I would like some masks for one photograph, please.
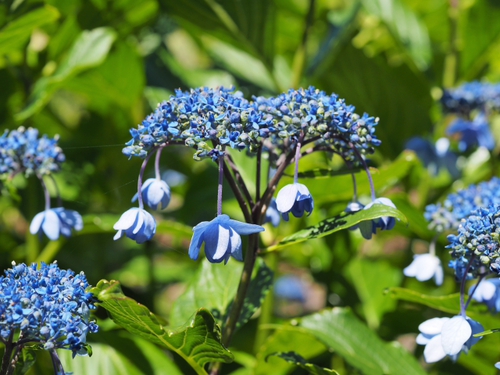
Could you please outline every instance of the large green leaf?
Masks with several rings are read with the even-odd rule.
[[[165,327],[148,308],[125,296],[121,291],[120,284],[116,281],[100,280],[96,287],[89,290],[100,300],[98,304],[108,311],[115,323],[132,333],[175,352],[185,359],[198,374],[205,374],[204,365],[209,362],[231,362],[233,358],[231,353],[221,344],[221,332],[212,315],[206,309],[200,309],[184,324],[172,330]]]
[[[261,0],[247,1],[243,2],[230,0],[186,0],[182,2],[163,0],[159,3],[166,9],[169,14],[174,16],[182,23],[189,28],[194,35],[209,34],[242,49],[258,58],[268,66],[272,65],[274,53],[275,9],[273,1]]]
[[[316,375],[339,374],[335,370],[324,368],[308,362],[302,357],[298,354],[294,352],[281,352],[277,353],[274,353],[270,356],[275,356],[284,360],[290,363],[292,363],[306,371],[309,374]]]
[[[170,321],[173,326],[183,323],[186,318],[193,311],[202,307],[208,309],[221,325],[222,324],[234,298],[240,280],[243,264],[235,261],[232,261],[225,265],[213,264],[209,262],[205,259],[195,276],[192,280],[187,289],[176,301],[172,310]],[[243,309],[237,324],[237,328],[246,323],[260,306],[272,283],[272,272],[265,264],[263,260],[259,258],[257,262],[255,274],[251,281],[248,294],[244,302]]]
[[[488,58],[494,45],[498,45],[498,39],[500,36],[500,22],[491,22],[500,18],[500,7],[497,2],[489,1],[476,1],[472,7],[466,12],[464,12],[465,18],[460,23],[461,39],[462,45],[460,57],[460,76],[465,80],[470,80],[477,79],[482,70],[488,62]]]
[[[357,258],[351,261],[346,269],[348,275],[357,292],[362,304],[361,305],[369,327],[376,330],[379,326],[382,318],[385,313],[392,310],[396,307],[396,301],[390,298],[384,293],[387,288],[399,285],[403,276],[400,269],[393,267],[387,261],[362,259]]]
[[[361,113],[366,112],[372,116],[381,118],[376,130],[377,137],[383,142],[379,148],[387,157],[394,157],[400,153],[404,146],[403,142],[413,136],[426,134],[434,127],[429,114],[434,101],[430,94],[430,86],[427,79],[420,72],[413,70],[408,65],[390,66],[384,56],[369,57],[361,50],[354,47],[351,42],[347,42],[336,56],[333,62],[325,65],[325,71],[318,71],[312,83],[321,88],[327,88],[335,92],[349,103],[356,106],[356,112]]]
[[[409,289],[401,288],[390,288],[388,291],[389,296],[396,299],[421,304],[435,309],[441,311],[454,314],[458,314],[460,311],[460,297],[459,293],[456,293],[444,296],[432,296],[423,294]]]
[[[407,220],[402,212],[394,208],[380,204],[375,204],[367,210],[362,210],[352,214],[348,214],[344,212],[335,217],[324,220],[317,225],[306,228],[286,237],[277,244],[267,248],[266,251],[273,251],[291,245],[315,238],[320,238],[332,234],[341,230],[347,229],[356,225],[363,221],[367,221],[382,217],[393,217],[407,224]]]
[[[426,28],[417,16],[403,1],[399,0],[386,1],[384,0],[362,0],[363,6],[372,14],[383,20],[396,39],[407,51],[419,69],[424,70],[428,67],[431,59],[431,47],[428,32]]]
[[[110,28],[102,27],[87,31],[83,31],[75,41],[63,62],[59,66],[53,76],[45,77],[40,78],[35,84],[27,105],[15,118],[19,121],[24,120],[40,110],[46,105],[56,91],[64,86],[64,83],[70,78],[86,70],[99,65],[105,60],[112,45],[116,37],[116,33]]]
[[[49,5],[44,6],[36,9],[10,22],[0,30],[0,56],[1,56],[21,47],[29,38],[34,30],[52,22],[58,19],[60,15],[59,11],[55,8]]]
[[[348,308],[336,308],[302,318],[299,328],[313,335],[345,359],[352,366],[369,375],[386,375],[391,374],[398,375],[402,374],[409,375],[422,375],[426,373],[420,366],[415,358],[397,343],[388,343],[383,341],[354,315]]]

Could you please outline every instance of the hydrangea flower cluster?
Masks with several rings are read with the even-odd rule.
[[[138,179],[138,192],[132,200],[138,200],[139,207],[131,209],[124,213],[114,227],[118,231],[115,240],[125,235],[139,243],[149,240],[154,236],[156,229],[155,218],[144,210],[144,204],[153,209],[164,209],[170,200],[170,188],[160,179],[159,155],[166,146],[179,145],[194,147],[194,160],[211,159],[219,165],[219,176],[216,219],[195,225],[188,256],[196,260],[204,243],[206,256],[211,263],[227,262],[230,256],[242,261],[241,235],[251,235],[263,231],[262,223],[268,222],[277,227],[281,217],[287,221],[290,213],[297,218],[310,213],[314,210],[314,200],[306,186],[298,182],[298,160],[305,154],[315,151],[323,151],[339,155],[352,167],[362,165],[370,176],[365,159],[380,143],[375,134],[378,118],[356,114],[353,106],[348,105],[335,94],[329,95],[312,87],[305,89],[291,90],[276,97],[255,97],[250,101],[233,88],[199,88],[184,92],[179,90],[169,100],[165,101],[136,128],[130,130],[132,137],[122,151],[128,157],[140,157],[144,159]],[[267,158],[273,173],[268,177],[269,185],[262,195],[251,197],[227,149],[246,150],[249,154]],[[234,179],[230,185],[245,214],[246,223],[235,221],[222,213],[222,190],[224,178]],[[295,163],[294,182],[281,188],[274,200],[272,195],[286,167]],[[377,228],[391,229],[396,221],[391,218],[382,218],[369,222],[369,239]],[[149,179],[143,184],[144,171],[149,160],[156,152],[156,179]],[[373,203],[394,204],[375,200],[374,188],[371,182]],[[304,145],[309,145],[305,152],[301,150]]]
[[[489,181],[470,186],[466,189],[460,190],[459,192],[448,195],[443,203],[433,204],[427,206],[424,215],[429,223],[429,228],[441,232],[449,230],[457,230],[461,220],[468,217],[475,210],[480,207],[487,207],[493,205],[500,205],[500,178],[494,177]]]
[[[10,131],[6,130],[0,138],[0,178],[12,177],[17,174],[22,173],[26,176],[35,175],[39,179],[45,194],[45,210],[37,214],[32,221],[30,227],[30,233],[40,235],[44,234],[51,240],[56,240],[61,236],[70,237],[73,229],[78,231],[83,228],[83,221],[81,216],[78,212],[60,207],[51,209],[49,193],[43,178],[59,171],[65,159],[62,149],[58,145],[58,135],[51,139],[46,135],[39,137],[38,129],[20,127],[16,130]],[[52,179],[54,185],[56,180]]]
[[[378,120],[365,114],[361,116],[354,113],[354,107],[347,104],[335,94],[329,95],[311,86],[307,89],[291,90],[276,97],[267,98],[258,97],[251,101],[246,100],[241,93],[231,88],[197,88],[188,92],[176,91],[176,95],[164,102],[135,129],[131,129],[132,138],[123,150],[124,155],[144,157],[155,147],[178,143],[196,148],[194,156],[197,160],[210,157],[216,161],[223,152],[223,145],[233,149],[255,151],[263,144],[270,151],[275,152],[287,146],[286,142],[292,139],[297,139],[300,133],[305,133],[307,137],[317,139],[318,144],[327,146],[347,160],[358,163],[358,154],[371,154],[380,143],[375,134],[375,130]]]
[[[456,88],[445,90],[441,99],[444,110],[450,113],[469,114],[472,110],[481,109],[485,107],[489,107],[493,109],[500,109],[500,84],[492,84],[475,81],[473,82],[468,82]]]
[[[38,268],[36,264],[29,266],[12,262],[12,268],[5,271],[5,275],[0,277],[0,339],[4,342],[11,342],[16,337],[16,345],[23,345],[29,343],[35,343],[45,350],[66,349],[71,350],[74,355],[86,355],[89,349],[86,339],[88,333],[94,333],[98,331],[98,326],[90,317],[90,310],[95,309],[95,299],[91,293],[85,292],[89,285],[84,273],[76,274],[70,270],[61,270],[55,262],[49,265],[44,263]]]
[[[66,159],[61,149],[57,144],[58,140],[58,136],[50,139],[46,134],[39,138],[39,133],[37,129],[20,127],[16,130],[8,131],[7,129],[0,138],[0,177],[11,177],[19,173],[23,173],[27,176],[34,174],[41,176],[56,172],[60,170],[61,163]]]
[[[479,208],[460,224],[457,235],[453,234],[449,235],[448,239],[450,243],[447,248],[452,249],[450,253],[453,259],[450,263],[450,267],[454,268],[457,278],[462,279],[465,274],[467,278],[474,278],[488,271],[500,274],[500,244],[499,240],[500,232],[500,206],[491,205],[487,208]]]

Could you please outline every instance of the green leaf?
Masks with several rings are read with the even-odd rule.
[[[309,363],[302,357],[298,354],[294,352],[281,352],[277,353],[274,353],[269,356],[276,356],[283,359],[288,362],[294,364],[307,371],[308,374],[316,375],[337,374],[339,373],[334,370],[320,367],[314,364]]]
[[[426,374],[415,358],[397,343],[388,343],[383,341],[354,315],[349,309],[339,308],[333,308],[301,319],[300,328],[314,336],[340,355],[351,365],[368,375],[385,375],[390,374],[421,375]]]
[[[396,301],[390,298],[384,293],[387,288],[399,285],[403,277],[401,270],[391,266],[389,262],[378,260],[358,259],[354,259],[349,264],[346,271],[361,301],[362,308],[369,327],[376,330],[379,326],[382,318],[386,312],[391,311],[396,307]]]
[[[30,37],[34,29],[36,29],[53,22],[59,18],[60,14],[57,9],[49,5],[44,6],[36,9],[10,22],[0,30],[0,56],[4,55],[21,47],[25,44]]]
[[[184,24],[189,23],[193,35],[209,34],[253,55],[268,66],[272,65],[274,54],[275,10],[274,2],[265,0],[257,0],[242,2],[235,2],[231,0],[206,0],[202,1],[196,0],[186,0],[181,2],[161,0],[160,4],[166,9],[169,14],[175,17]]]
[[[466,12],[462,12],[465,16],[463,22],[459,22],[462,48],[460,50],[460,76],[465,80],[470,80],[477,79],[478,76],[489,62],[489,57],[492,49],[498,44],[498,39],[500,35],[500,22],[492,22],[490,20],[499,19],[500,15],[500,8],[496,3],[487,1],[476,1],[472,7]]]
[[[333,170],[331,169],[315,169],[307,171],[299,172],[298,175],[299,178],[313,178],[315,179],[325,177],[332,177],[346,175],[351,175],[358,172],[365,171],[360,168],[354,168],[352,169]]]
[[[401,288],[389,288],[387,292],[392,298],[405,301],[418,303],[435,309],[441,311],[453,314],[458,314],[460,311],[460,294],[456,293],[444,296],[432,296],[423,294],[409,289]]]
[[[116,281],[100,280],[96,287],[89,290],[100,300],[98,304],[108,311],[115,323],[132,333],[175,352],[185,359],[198,374],[206,374],[203,366],[209,362],[231,362],[233,358],[232,354],[221,344],[221,332],[212,315],[206,309],[200,309],[184,324],[174,330],[167,329],[148,308],[125,296],[121,291],[120,284]]]
[[[14,372],[13,375],[23,375],[27,373],[36,361],[36,350],[34,350],[29,347],[25,347],[21,352]]]
[[[404,146],[402,141],[417,135],[421,135],[432,131],[433,125],[430,116],[430,111],[434,103],[429,82],[422,73],[405,65],[393,66],[388,63],[384,55],[369,58],[362,50],[356,49],[349,40],[336,55],[334,61],[315,71],[315,77],[311,84],[321,87],[328,87],[349,103],[355,105],[357,114],[365,112],[381,119],[376,129],[376,135],[383,142],[378,149],[387,157],[395,158],[402,150]]]
[[[52,96],[58,89],[62,88],[67,80],[86,70],[99,65],[105,60],[112,45],[116,37],[116,33],[110,28],[102,27],[87,31],[82,31],[74,43],[65,59],[58,68],[53,76],[40,78],[35,84],[27,105],[15,118],[19,121],[23,121],[43,108],[50,100]]]
[[[274,251],[290,245],[299,243],[310,239],[319,238],[332,234],[341,230],[347,229],[356,225],[363,221],[367,221],[386,216],[393,217],[407,224],[407,220],[402,212],[394,208],[380,204],[375,204],[367,210],[363,210],[350,214],[343,212],[335,217],[328,219],[322,221],[318,224],[299,231],[291,235],[286,237],[277,244],[267,248],[266,251]]]
[[[400,0],[393,0],[389,2],[384,0],[362,0],[363,5],[369,12],[383,20],[391,32],[402,46],[405,47],[417,67],[422,71],[427,68],[431,60],[431,47],[428,32],[425,26],[411,9],[407,7],[405,3]]]
[[[198,271],[195,275],[184,294],[177,299],[172,310],[170,321],[173,326],[183,323],[186,318],[193,311],[201,307],[208,309],[218,322],[222,324],[234,298],[240,280],[243,264],[235,261],[232,261],[225,265],[213,264],[204,259]],[[237,328],[245,324],[260,306],[265,296],[269,290],[272,284],[272,272],[265,264],[263,260],[259,258],[257,261],[255,273],[251,281],[248,294],[245,300],[243,309],[237,324]]]
[[[307,360],[316,357],[327,350],[324,344],[316,339],[313,335],[296,329],[297,327],[280,325],[276,331],[271,334],[259,349],[259,351],[256,355],[256,361],[252,373],[255,375],[266,375],[270,374],[277,375],[282,375],[289,374],[293,367],[292,365],[269,356],[273,353],[278,352],[286,352],[300,349],[302,357]]]

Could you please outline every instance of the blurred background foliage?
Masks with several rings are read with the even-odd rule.
[[[307,300],[299,302],[274,301],[275,321],[311,313],[328,306],[346,306],[383,340],[397,340],[421,361],[422,347],[416,348],[413,340],[419,323],[437,314],[435,309],[411,302],[401,302],[385,293],[388,287],[403,286],[428,295],[445,295],[457,290],[451,271],[441,287],[404,278],[401,269],[411,262],[413,252],[424,252],[432,236],[422,215],[423,207],[452,191],[496,174],[497,147],[491,156],[476,152],[462,157],[462,177],[455,182],[444,172],[433,178],[412,152],[404,151],[405,142],[414,135],[434,140],[443,135],[450,119],[442,113],[439,103],[443,88],[474,80],[500,81],[500,2],[496,0],[223,0],[3,0],[0,5],[0,130],[34,126],[51,137],[58,134],[67,159],[62,172],[55,175],[65,207],[84,214],[85,228],[72,238],[49,242],[30,235],[27,230],[32,217],[43,208],[43,194],[37,181],[20,176],[1,185],[0,208],[0,266],[7,269],[12,261],[58,261],[61,267],[84,271],[93,285],[101,278],[118,279],[129,294],[168,320],[173,304],[201,265],[186,256],[192,226],[215,215],[217,170],[209,161],[193,162],[191,149],[165,149],[161,164],[172,182],[173,200],[167,211],[157,215],[159,224],[155,240],[141,247],[130,240],[113,241],[113,225],[121,213],[131,207],[130,199],[136,190],[140,160],[127,160],[120,150],[130,138],[129,131],[175,90],[201,86],[235,86],[247,96],[277,94],[288,89],[313,85],[328,93],[335,92],[360,112],[381,118],[376,133],[383,143],[372,161],[378,194],[390,197],[409,220],[409,226],[397,225],[395,230],[378,234],[374,240],[365,241],[355,232],[349,231],[283,248],[264,257],[279,275],[296,275],[305,284]],[[264,362],[265,353],[303,348],[301,355],[342,373],[378,373],[376,369],[354,365],[351,359],[300,332],[271,331],[266,347],[253,349],[256,318],[237,334],[232,347],[237,363],[224,369],[235,374],[266,373],[283,374],[292,372],[292,366],[277,358]],[[104,330],[93,338],[94,357],[73,365],[75,373],[165,374],[190,373],[181,359],[167,355],[146,341],[108,326],[102,315]],[[300,169],[318,207],[310,217],[284,223],[277,229],[269,227],[263,237],[264,246],[272,245],[288,234],[341,212],[352,197],[351,177],[324,175],[306,180],[314,168],[340,169],[339,161],[316,155],[302,159]],[[462,355],[456,365],[449,361],[427,368],[430,374],[494,374],[493,364],[500,359],[499,339],[492,335],[482,340],[469,355]],[[240,153],[235,156],[246,179],[251,180],[253,162]],[[226,188],[224,211],[240,220],[237,205]],[[370,193],[365,175],[358,174],[359,194],[365,201]],[[447,264],[444,235],[437,248]],[[499,327],[500,320],[489,317],[485,328]],[[47,373],[42,360],[31,373]],[[498,138],[499,120],[493,123],[494,136]],[[248,360],[252,351],[257,353],[256,359]]]

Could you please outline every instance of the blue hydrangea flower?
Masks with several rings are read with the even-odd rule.
[[[150,178],[145,181],[141,188],[142,192],[142,198],[144,203],[149,207],[154,210],[162,210],[166,208],[170,202],[171,196],[170,188],[165,181],[158,178]],[[135,202],[138,198],[138,193],[136,193],[132,199],[132,202]]]
[[[419,281],[426,281],[434,278],[435,282],[438,286],[442,284],[444,275],[443,270],[440,259],[436,256],[432,254],[422,254],[418,255],[415,255],[412,263],[403,270],[404,275],[408,277],[415,277]]]
[[[308,189],[305,185],[298,183],[294,183],[284,186],[278,193],[276,200],[277,209],[281,214],[284,220],[288,221],[290,212],[296,217],[301,218],[306,211],[310,215],[314,207],[314,201]]]
[[[114,241],[120,238],[124,235],[140,244],[141,244],[153,237],[156,231],[156,222],[153,216],[142,208],[132,208],[123,213],[118,222],[112,227],[119,232],[117,232],[114,237]]]
[[[396,219],[393,217],[381,217],[373,220],[363,221],[358,224],[360,231],[362,235],[365,239],[371,239],[373,234],[376,234],[378,227],[382,230],[391,230],[395,225]],[[381,197],[376,199],[364,207],[363,209],[366,210],[370,209],[374,204],[380,204],[388,206],[393,208],[397,208],[390,199]]]
[[[202,244],[205,243],[205,254],[208,260],[212,263],[219,263],[224,261],[225,265],[231,256],[240,261],[243,260],[241,235],[247,235],[264,231],[263,227],[258,225],[245,223],[230,219],[228,215],[222,215],[218,216],[210,222],[205,221],[200,223],[193,228],[193,234],[189,250],[189,255],[191,259],[196,260],[198,259]]]
[[[485,114],[481,112],[471,121],[468,121],[458,117],[450,126],[447,131],[448,135],[459,135],[460,137],[459,147],[460,151],[465,151],[477,146],[484,147],[490,151],[494,149],[495,145],[495,141]]]
[[[61,234],[66,237],[70,237],[73,229],[77,231],[81,230],[83,227],[83,221],[81,216],[77,211],[65,209],[62,207],[58,207],[60,208],[48,209],[37,214],[33,219],[30,225],[30,233],[41,235],[43,232],[49,239],[54,241],[58,239]]]
[[[483,82],[474,81],[465,83],[457,88],[445,90],[441,99],[441,101],[446,112],[456,113],[468,116],[473,109],[483,109],[487,107],[494,109],[500,108],[500,85]]]
[[[40,343],[45,350],[66,349],[71,350],[74,355],[87,355],[88,347],[86,340],[87,333],[96,333],[99,327],[90,319],[90,310],[95,309],[95,300],[91,293],[85,292],[89,285],[84,273],[76,274],[70,270],[61,270],[55,262],[49,265],[42,263],[39,269],[36,264],[29,266],[22,264],[17,265],[13,262],[13,267],[5,271],[5,275],[0,277],[0,335],[4,343],[12,339],[11,334],[18,333],[24,344],[31,343]]]
[[[278,227],[281,220],[280,212],[277,210],[276,199],[272,198],[268,208],[267,207],[264,223],[271,223],[274,227]]]
[[[18,173],[23,173],[27,176],[34,174],[40,176],[59,171],[61,164],[66,159],[61,149],[57,144],[58,140],[58,136],[51,139],[44,135],[41,138],[37,129],[20,127],[17,130],[7,131],[0,137],[0,175],[4,174],[12,176]]]
[[[486,304],[492,312],[500,312],[500,279],[496,278],[490,278],[492,279],[482,280],[477,287],[477,289],[475,285],[469,289],[469,293],[475,301]]]
[[[484,271],[483,268],[488,267],[490,271],[500,274],[500,245],[499,241],[500,231],[500,206],[492,206],[485,208],[480,208],[472,212],[470,216],[463,220],[459,226],[457,235],[453,234],[448,236],[449,245],[445,247],[451,250],[450,252],[452,259],[449,266],[455,269],[456,278],[461,278],[468,266],[468,273],[467,278],[474,278]]]
[[[461,352],[466,352],[483,337],[473,337],[473,335],[485,331],[481,324],[469,318],[465,318],[460,315],[450,318],[435,318],[427,320],[419,325],[420,334],[417,337],[416,342],[420,345],[425,345],[424,352],[424,357],[427,363],[435,363],[448,356],[454,361],[456,361]]]

